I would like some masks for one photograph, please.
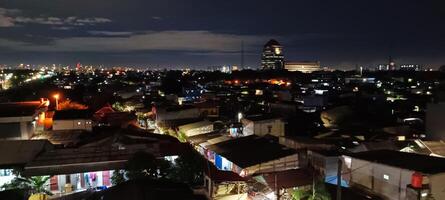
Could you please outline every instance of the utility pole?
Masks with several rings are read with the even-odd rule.
[[[341,157],[338,158],[338,162],[337,179],[337,189],[336,200],[341,200],[341,182],[342,178],[341,180],[342,168],[342,161]]]
[[[276,194],[277,200],[281,199],[280,198],[280,189],[278,187],[277,178],[277,174],[275,171],[275,177],[274,175],[275,180],[275,184]]]

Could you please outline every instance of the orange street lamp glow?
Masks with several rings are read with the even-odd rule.
[[[59,94],[55,94],[53,97],[55,98],[56,102],[56,110],[58,110],[58,102],[60,95]]]

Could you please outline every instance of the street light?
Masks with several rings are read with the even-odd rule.
[[[53,97],[55,98],[56,104],[56,110],[58,110],[58,101],[60,96],[58,95],[60,94],[55,94]]]

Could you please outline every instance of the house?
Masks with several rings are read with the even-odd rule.
[[[57,131],[58,130],[81,130],[92,131],[93,124],[92,123],[92,113],[88,110],[57,110],[54,115],[53,118],[53,130]]]
[[[309,150],[308,153],[308,160],[310,168],[312,168],[319,177],[323,179],[326,183],[330,183],[336,185],[337,183],[338,164],[340,159],[341,154],[338,151],[334,150]],[[341,181],[341,185],[345,187],[347,187],[347,183],[346,181],[342,179]]]
[[[286,135],[285,134],[285,124],[283,120],[281,118],[270,115],[252,115],[241,119],[241,123],[243,124],[243,135],[246,136],[252,135],[254,134],[259,136],[263,136],[268,134],[271,135],[278,137]]]
[[[281,171],[258,174],[253,178],[260,181],[257,182],[266,186],[262,191],[258,191],[255,196],[259,195],[263,196],[272,197],[268,199],[278,198],[275,199],[292,199],[291,196],[295,189],[307,189],[311,188],[314,180],[312,171],[308,169],[305,168],[293,169]]]
[[[343,156],[344,162],[349,170],[350,178],[349,182],[352,187],[363,189],[380,195],[387,199],[395,200],[396,199],[405,199],[409,200],[420,199],[426,199],[426,197],[431,197],[435,199],[445,199],[445,192],[444,188],[445,178],[445,159],[437,157],[387,150],[377,150],[358,153]]]
[[[204,171],[204,185],[208,199],[232,199],[247,200],[248,198],[247,190],[248,190],[247,182],[247,178],[242,177],[238,174],[230,171],[222,171],[217,169],[212,162],[206,162],[206,166],[203,167]]]
[[[27,139],[31,138],[37,128],[43,130],[45,118],[45,113],[49,104],[49,101],[43,99],[40,101],[12,102],[8,103],[0,103],[0,130],[2,130],[0,134],[0,139]]]
[[[156,118],[156,122],[157,124],[168,123],[168,121],[179,120],[195,119],[200,117],[200,113],[199,109],[193,106],[187,105],[183,105],[181,106],[172,106],[164,107],[154,106],[152,110],[153,114],[155,114]]]
[[[204,155],[206,159],[214,163],[217,168],[221,170],[236,172],[242,176],[246,176],[258,173],[279,171],[298,168],[299,155],[298,151],[291,149],[279,144],[276,138],[268,136],[261,137],[254,135],[233,139],[229,139],[207,145],[200,144],[204,151]]]

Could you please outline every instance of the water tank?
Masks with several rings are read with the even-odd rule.
[[[422,186],[423,179],[423,175],[422,174],[418,172],[414,172],[412,175],[411,183],[412,187],[417,188],[421,188]]]

